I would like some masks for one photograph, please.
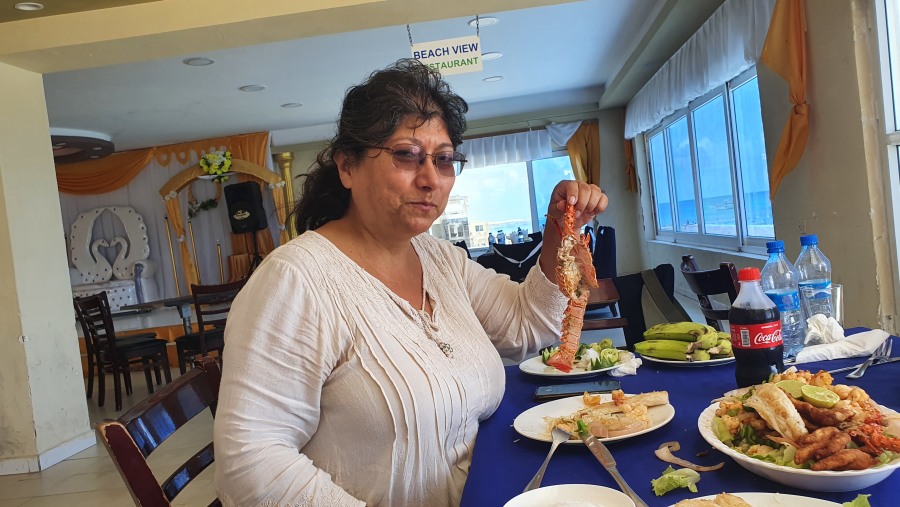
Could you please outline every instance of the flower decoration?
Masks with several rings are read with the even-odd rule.
[[[217,151],[205,154],[200,159],[199,164],[206,174],[214,176],[213,181],[217,183],[222,183],[228,180],[230,176],[230,169],[232,162],[232,155],[230,151]]]

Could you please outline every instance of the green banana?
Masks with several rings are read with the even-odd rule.
[[[703,335],[710,334],[716,336],[717,331],[711,326],[704,324],[692,322],[678,322],[674,323],[666,323],[658,324],[646,330],[643,334],[645,340],[677,340],[693,342],[699,340]]]
[[[733,354],[732,344],[730,339],[719,339],[715,346],[707,350],[712,356],[717,357],[731,357]]]
[[[689,361],[706,361],[711,359],[711,354],[706,350],[702,349],[698,349],[693,351],[690,357]]]
[[[690,353],[692,342],[677,340],[645,340],[635,344],[635,351],[645,356],[653,357],[663,359],[685,361]]]
[[[709,349],[717,345],[718,339],[718,334],[714,332],[715,333],[706,333],[702,334],[698,337],[697,341],[693,342],[694,347],[693,348],[694,350],[701,349]]]

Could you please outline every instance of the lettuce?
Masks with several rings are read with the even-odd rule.
[[[849,502],[846,502],[841,505],[844,507],[871,507],[867,497],[871,496],[867,494],[859,494],[855,499]]]
[[[693,470],[687,468],[683,468],[676,470],[670,465],[663,473],[661,477],[651,480],[651,485],[656,496],[661,496],[675,489],[683,487],[688,488],[691,492],[696,493],[697,491],[696,483],[700,481],[700,474]]]

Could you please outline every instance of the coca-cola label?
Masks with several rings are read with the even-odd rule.
[[[761,349],[775,347],[783,344],[781,324],[780,320],[772,322],[757,324],[730,324],[732,346],[735,348],[746,349]]]

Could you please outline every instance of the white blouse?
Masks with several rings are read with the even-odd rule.
[[[309,231],[271,253],[253,275],[232,305],[225,334],[223,377],[215,422],[216,486],[223,505],[435,506],[458,505],[467,475],[479,422],[494,413],[503,395],[505,379],[501,356],[521,360],[526,354],[557,341],[566,299],[536,266],[521,285],[466,258],[464,250],[425,234],[412,239],[423,267],[425,287],[433,309],[433,317],[411,306],[317,233]],[[444,342],[453,347],[452,358],[444,354],[438,344]]]

